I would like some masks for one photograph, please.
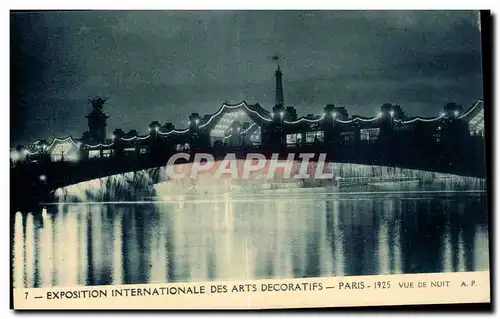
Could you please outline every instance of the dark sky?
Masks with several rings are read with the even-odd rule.
[[[90,111],[89,98],[99,95],[111,98],[104,107],[109,116],[108,133],[116,128],[135,129],[144,134],[150,121],[172,122],[179,128],[185,127],[190,112],[198,112],[202,115],[215,112],[224,101],[235,103],[245,100],[270,109],[274,104],[274,72],[276,65],[271,56],[280,54],[284,80],[285,104],[296,107],[299,116],[309,113],[320,114],[325,104],[330,103],[348,107],[349,113],[372,116],[383,102],[400,103],[408,115],[437,116],[445,101],[454,101],[467,107],[482,97],[481,52],[477,13],[453,11],[389,12],[333,11],[175,12],[69,12],[13,13],[11,19],[11,141],[15,144],[70,135],[78,137],[87,129],[85,115]]]

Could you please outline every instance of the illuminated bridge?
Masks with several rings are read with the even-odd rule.
[[[454,103],[447,103],[440,114],[435,118],[407,117],[399,105],[383,104],[375,117],[350,116],[345,107],[326,105],[320,115],[311,114],[298,118],[295,108],[284,106],[280,68],[276,72],[276,104],[270,111],[257,104],[240,103],[236,104],[223,104],[215,113],[202,116],[193,112],[188,118],[186,127],[179,129],[170,123],[162,124],[156,121],[150,123],[148,134],[140,135],[135,129],[126,133],[120,129],[114,130],[112,136],[106,136],[106,121],[108,117],[103,111],[104,99],[98,98],[91,100],[94,110],[87,116],[89,129],[81,138],[66,137],[54,139],[50,142],[38,141],[27,147],[21,147],[11,150],[11,194],[14,200],[24,201],[27,191],[37,201],[49,198],[55,189],[85,181],[121,173],[138,171],[165,165],[170,157],[176,153],[211,153],[217,159],[221,159],[228,153],[235,153],[238,158],[246,158],[247,153],[261,153],[268,157],[273,153],[279,153],[283,159],[291,153],[326,153],[329,162],[358,164],[412,169],[482,178],[486,177],[484,141],[484,102],[479,100],[466,110]]]

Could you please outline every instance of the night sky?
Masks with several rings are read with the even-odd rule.
[[[104,109],[110,117],[107,128],[109,135],[114,128],[135,129],[145,135],[150,121],[172,122],[179,128],[186,128],[188,115],[192,112],[203,114],[215,112],[223,102],[235,103],[245,100],[250,103],[259,103],[269,111],[274,104],[274,71],[277,63],[271,58],[278,54],[283,74],[285,105],[296,107],[299,117],[308,113],[321,114],[324,106],[331,103],[347,107],[350,114],[374,116],[381,104],[387,102],[400,104],[408,115],[437,116],[445,102],[455,101],[466,108],[482,97],[480,32],[476,12],[415,12],[300,11],[208,12],[138,12],[117,11],[113,12],[55,12],[11,14],[11,143],[15,145],[70,135],[79,138],[88,127],[84,116],[92,109],[87,99],[99,95],[110,98]]]

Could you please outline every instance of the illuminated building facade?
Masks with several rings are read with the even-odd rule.
[[[248,104],[244,102],[235,105],[223,104],[215,113],[202,116],[197,113],[189,114],[186,128],[178,129],[171,123],[162,124],[156,120],[150,124],[148,134],[140,135],[135,129],[126,133],[120,129],[113,130],[112,138],[106,139],[106,123],[108,116],[103,113],[104,99],[98,98],[91,100],[93,111],[87,116],[89,129],[81,139],[65,138],[55,138],[50,144],[43,141],[38,141],[22,151],[16,150],[16,161],[27,159],[38,162],[45,154],[52,161],[94,160],[115,157],[148,156],[152,157],[167,152],[177,152],[195,150],[213,150],[258,148],[263,149],[325,147],[343,152],[354,151],[360,152],[367,147],[379,147],[378,151],[393,156],[395,152],[407,152],[406,147],[423,150],[429,149],[429,145],[434,145],[435,149],[456,151],[469,140],[481,139],[478,143],[483,145],[484,125],[483,101],[479,101],[464,112],[458,104],[450,103],[445,105],[441,114],[434,118],[407,117],[399,105],[383,104],[375,117],[349,116],[347,108],[329,104],[325,106],[321,115],[311,114],[298,118],[296,108],[285,105],[282,80],[283,74],[278,65],[275,75],[276,87],[274,106],[270,112],[258,104]]]

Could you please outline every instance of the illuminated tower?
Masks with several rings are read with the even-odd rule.
[[[285,111],[283,94],[282,73],[278,64],[277,68],[275,72],[276,84],[275,101],[275,105],[271,114],[273,126],[271,134],[272,136],[270,139],[271,143],[281,147],[284,143],[284,136],[283,123],[286,114]],[[272,58],[277,61],[278,57],[276,56]]]
[[[106,137],[106,130],[107,120],[108,116],[103,112],[103,106],[107,99],[99,97],[90,100],[93,107],[93,110],[86,117],[88,120],[88,128],[89,126],[88,136],[90,140],[97,143],[101,143],[105,141]]]

